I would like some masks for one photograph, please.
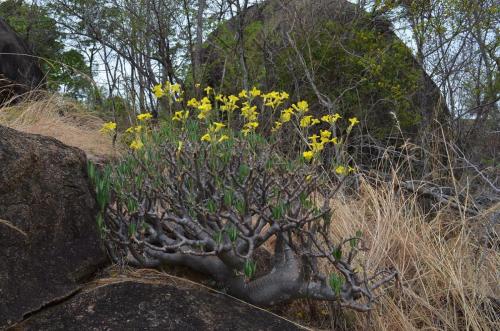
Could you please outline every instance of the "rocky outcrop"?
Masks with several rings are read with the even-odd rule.
[[[5,127],[0,127],[0,329],[23,319],[26,315],[73,293],[81,287],[81,283],[94,273],[99,266],[106,262],[106,254],[101,246],[97,228],[95,224],[96,204],[87,176],[85,154],[78,149],[67,146],[52,138],[22,133]]]
[[[250,87],[255,85],[265,90],[283,90],[289,92],[292,100],[306,99],[309,103],[314,115],[324,115],[328,110],[324,103],[319,102],[317,94],[311,83],[309,76],[325,100],[330,99],[333,104],[331,111],[340,113],[344,118],[357,116],[370,134],[377,138],[386,138],[399,131],[398,126],[406,133],[415,136],[418,130],[437,119],[444,123],[448,117],[446,106],[438,88],[417,62],[411,52],[393,31],[390,22],[383,18],[363,11],[349,0],[268,0],[255,5],[222,25],[209,36],[203,55],[207,85],[221,87],[224,93],[236,93],[243,88],[246,76]],[[236,35],[243,30],[244,52],[240,52],[240,43]],[[274,120],[262,121],[261,130],[270,129]],[[246,64],[247,75],[245,75],[243,62]],[[304,68],[305,61],[308,73]]]
[[[277,316],[221,294],[211,293],[203,289],[186,285],[186,283],[177,281],[173,285],[132,281],[122,281],[99,286],[85,291],[58,305],[47,309],[35,315],[16,326],[13,330],[149,330],[291,330],[301,330],[302,328]]]
[[[0,105],[9,99],[11,96],[21,94],[44,84],[44,76],[38,64],[38,60],[33,55],[29,47],[10,27],[1,17],[0,20]]]

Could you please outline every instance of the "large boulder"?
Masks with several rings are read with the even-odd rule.
[[[300,327],[268,312],[220,294],[211,293],[206,290],[179,280],[175,281],[175,285],[163,284],[156,282],[121,281],[113,282],[87,290],[56,306],[51,307],[37,314],[15,326],[12,330],[121,330],[246,330],[303,330]]]
[[[247,63],[249,87],[256,85],[266,90],[283,90],[289,92],[294,100],[307,99],[313,111],[320,115],[326,113],[326,108],[320,104],[297,51],[305,62],[318,90],[333,102],[333,110],[346,117],[357,116],[373,137],[384,138],[399,132],[398,125],[407,134],[415,136],[422,127],[436,119],[443,121],[447,120],[447,109],[437,87],[417,62],[411,52],[393,31],[390,23],[382,17],[369,14],[348,0],[267,0],[246,10],[241,16],[237,16],[221,26],[209,37],[204,53],[205,79],[209,85],[222,88],[224,92],[234,93],[243,88],[243,63]],[[239,53],[238,32],[243,30],[244,54]],[[262,122],[263,126],[274,123]]]
[[[30,48],[24,40],[0,17],[0,105],[6,101],[12,96],[21,94],[41,86],[44,84],[44,76],[38,64],[38,59],[32,53]]]
[[[101,245],[95,218],[97,209],[95,200],[87,175],[85,154],[78,149],[67,146],[52,138],[23,133],[0,126],[0,329],[20,320],[25,316],[67,296],[78,290],[83,282],[93,275],[97,269],[107,261],[107,256]]]

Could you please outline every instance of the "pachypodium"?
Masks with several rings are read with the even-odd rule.
[[[363,233],[353,234],[352,238],[333,238],[330,227],[332,220],[331,202],[341,184],[355,169],[348,164],[333,163],[327,172],[322,152],[328,148],[334,148],[343,141],[334,128],[341,115],[328,114],[317,119],[308,114],[309,106],[305,100],[287,106],[289,95],[284,92],[263,93],[255,88],[228,96],[218,94],[211,88],[204,89],[206,94],[201,100],[192,99],[187,102],[188,109],[180,110],[157,126],[148,125],[149,117],[142,114],[137,117],[140,125],[128,129],[124,135],[132,150],[123,160],[98,174],[92,166],[90,173],[96,188],[100,212],[98,219],[99,227],[114,259],[141,266],[157,267],[163,264],[186,266],[209,275],[231,294],[254,304],[269,305],[300,298],[336,301],[345,307],[366,311],[372,308],[379,288],[393,280],[396,274],[393,270],[376,271],[371,276],[356,260],[363,238]],[[278,147],[284,143],[279,131],[288,124],[305,143],[296,157],[281,154]],[[270,136],[259,135],[259,116],[266,111],[276,112],[278,119]],[[166,92],[161,85],[154,88],[155,94],[160,97],[169,93],[171,84]],[[350,119],[347,134],[358,123],[358,119]],[[323,268],[322,260],[329,262],[329,271]],[[230,121],[239,116],[239,121]]]

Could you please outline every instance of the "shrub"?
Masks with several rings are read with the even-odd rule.
[[[329,235],[332,217],[331,200],[344,181],[354,169],[347,164],[325,161],[321,154],[328,148],[340,150],[342,139],[334,134],[338,115],[326,115],[320,120],[307,115],[308,105],[304,100],[286,108],[287,93],[281,92],[262,93],[256,89],[241,92],[239,96],[214,95],[212,89],[206,89],[207,96],[201,100],[191,99],[187,104],[198,113],[195,117],[187,110],[178,111],[158,126],[147,125],[150,114],[141,114],[136,118],[144,124],[129,129],[124,135],[133,151],[118,164],[108,167],[100,175],[90,166],[90,176],[96,185],[97,197],[101,211],[97,221],[116,261],[123,259],[135,265],[156,267],[162,264],[181,265],[206,273],[216,280],[231,294],[255,304],[270,305],[298,298],[338,301],[342,306],[364,311],[371,309],[377,296],[375,291],[393,279],[397,273],[390,270],[380,270],[369,276],[355,261],[361,249],[362,234],[358,232],[335,243]],[[307,142],[296,157],[285,157],[278,152],[278,146],[287,142],[279,132],[287,125],[295,128],[295,132]],[[258,135],[259,114],[254,103],[258,97],[263,99],[261,111],[275,111],[281,114],[270,137]],[[180,92],[168,85],[154,88],[158,97],[176,98]],[[334,272],[328,275],[321,272],[318,266],[321,260],[333,265]],[[330,130],[322,130],[309,136],[322,120],[332,126]],[[349,119],[348,133],[357,123],[357,118]],[[108,123],[102,130],[113,131],[114,127]],[[239,116],[239,127],[231,123]],[[264,263],[266,253],[272,256]]]

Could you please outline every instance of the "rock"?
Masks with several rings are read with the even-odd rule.
[[[128,280],[113,283],[87,290],[56,306],[48,308],[15,326],[12,330],[148,330],[301,330],[302,328],[275,315],[224,295],[209,292],[205,289],[191,286],[184,282],[176,281],[175,285],[141,282]]]
[[[38,64],[38,60],[33,55],[28,44],[18,36],[2,18],[0,18],[0,105],[14,95],[19,95],[44,84],[44,76]]]
[[[81,282],[95,273],[96,269],[107,261],[105,251],[101,246],[95,219],[96,211],[96,202],[87,178],[86,159],[83,152],[78,149],[67,146],[52,138],[23,133],[0,126],[0,323],[0,328],[21,320],[24,316],[66,296],[79,289]]]
[[[333,111],[343,116],[338,127],[342,129],[348,125],[347,118],[357,116],[371,135],[382,140],[398,132],[397,124],[406,135],[417,136],[418,131],[436,118],[445,123],[448,111],[438,88],[416,61],[411,52],[392,30],[390,22],[360,10],[350,0],[268,0],[248,8],[241,17],[237,16],[219,27],[208,39],[203,56],[206,84],[219,87],[226,93],[238,93],[243,87],[244,74],[236,33],[239,29],[239,18],[243,17],[245,63],[248,70],[249,89],[254,85],[265,91],[276,90],[289,92],[293,102],[303,99],[309,102],[312,115],[321,116],[327,113],[326,107],[320,104],[294,48],[294,44],[312,72],[315,84],[319,91],[335,102]],[[277,115],[269,121],[265,117],[261,122],[261,131],[270,130]],[[288,40],[287,33],[292,36],[293,44]]]

